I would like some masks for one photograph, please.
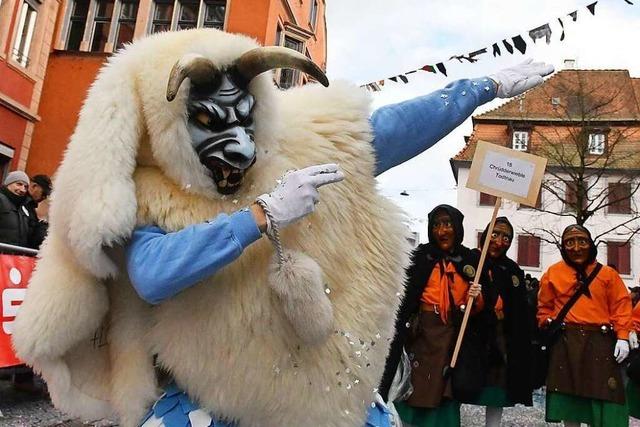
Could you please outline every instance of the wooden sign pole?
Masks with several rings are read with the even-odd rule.
[[[484,265],[489,245],[502,199],[501,197],[497,197],[489,227],[482,249],[478,267],[477,267],[473,284],[478,284]],[[469,297],[467,303],[464,313],[463,319],[460,330],[458,334],[454,352],[450,364],[450,368],[455,368],[464,335],[474,300],[474,297]]]

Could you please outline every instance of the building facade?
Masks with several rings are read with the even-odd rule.
[[[535,208],[504,200],[499,215],[508,217],[516,230],[509,254],[526,272],[537,278],[552,264],[562,259],[555,242],[565,226],[576,222],[577,212],[586,212],[589,216],[585,224],[595,237],[599,235],[598,258],[600,262],[614,266],[628,286],[637,286],[640,278],[640,228],[640,201],[639,179],[640,165],[640,78],[632,78],[627,70],[579,70],[567,69],[557,73],[540,86],[489,112],[473,117],[473,131],[462,151],[450,161],[457,183],[457,206],[465,215],[465,246],[478,247],[480,234],[490,219],[496,198],[465,188],[476,144],[480,140],[547,157],[548,163],[539,199]]]
[[[261,45],[281,45],[297,50],[310,58],[322,68],[326,70],[326,29],[324,0],[60,0],[60,11],[48,63],[39,113],[43,120],[36,126],[27,166],[28,172],[53,174],[58,167],[68,140],[75,127],[77,116],[89,86],[107,57],[130,41],[161,31],[175,31],[193,28],[217,28],[233,33],[241,33],[254,37]],[[296,71],[280,69],[275,76],[275,82],[283,89],[307,82],[307,77]]]
[[[30,149],[35,125],[40,121],[39,106],[51,43],[54,34],[56,17],[60,5],[58,0],[0,0],[0,179],[10,170],[25,168]]]

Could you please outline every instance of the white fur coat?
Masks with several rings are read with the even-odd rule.
[[[361,427],[381,376],[408,261],[406,234],[399,210],[376,192],[368,112],[369,99],[363,91],[345,83],[333,83],[329,89],[311,85],[282,92],[274,88],[270,72],[256,78],[249,87],[256,100],[255,120],[258,157],[236,196],[220,197],[191,146],[186,125],[186,83],[172,104],[165,100],[166,81],[173,63],[187,53],[200,53],[223,67],[256,44],[247,38],[212,30],[192,30],[155,35],[140,41],[110,59],[90,91],[55,181],[50,230],[16,323],[13,341],[19,356],[43,373],[55,404],[64,411],[86,418],[117,416],[126,427],[136,425],[158,394],[152,355],[193,399],[217,416],[237,420],[240,427],[315,425]],[[122,248],[136,225],[156,224],[170,232],[250,204],[258,194],[270,191],[285,170],[330,162],[339,164],[346,176],[345,181],[320,189],[321,201],[315,213],[281,233],[285,250],[301,251],[317,262],[330,292],[308,293],[305,284],[285,290],[268,281],[273,248],[265,237],[251,246],[238,259],[208,279],[157,306],[149,306],[135,294],[126,273]],[[332,318],[332,332],[314,346],[301,340],[299,333],[321,316]],[[292,296],[297,318],[285,311],[284,294]]]

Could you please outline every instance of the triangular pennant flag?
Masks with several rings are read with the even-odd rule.
[[[385,82],[385,80],[380,80],[377,82],[379,86],[384,86]]]
[[[420,69],[422,70],[433,73],[436,73],[436,70],[434,66],[430,65],[425,65]]]
[[[577,17],[578,11],[576,11],[578,10],[574,11],[568,14],[568,16],[570,16],[575,23],[577,21]]]
[[[518,35],[512,38],[512,40],[515,47],[515,48],[523,54],[525,54],[526,50],[526,43],[523,38],[519,35]]]
[[[494,57],[499,56],[501,56],[501,52],[499,47],[497,43],[492,44],[493,54]]]
[[[634,3],[632,1],[628,0],[623,0],[628,4],[633,5]]]
[[[563,41],[565,39],[565,35],[564,26],[563,22],[561,18],[558,18],[558,20],[562,29],[562,33],[560,39],[560,41]]]
[[[388,79],[394,82],[397,83],[397,76],[393,76],[395,77],[391,77]]]
[[[437,64],[436,65],[437,69],[443,74],[446,76],[447,76],[447,72],[445,67],[443,63],[442,62]]]
[[[533,29],[529,31],[529,35],[535,44],[536,40],[544,37],[546,44],[550,44],[552,32],[550,27],[548,23]]]
[[[598,2],[596,1],[591,4],[587,5],[587,9],[591,12],[592,15],[595,15],[595,7]]]
[[[508,41],[504,40],[503,39],[503,43],[505,47],[510,54],[513,54],[514,50],[513,47]]]
[[[407,77],[404,75],[402,74],[398,76],[406,85],[409,81]]]
[[[417,70],[411,70],[413,71],[406,72],[405,75],[407,75],[412,74],[417,72]]]

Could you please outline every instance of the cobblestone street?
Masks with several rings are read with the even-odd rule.
[[[117,425],[108,421],[91,422],[85,423],[71,418],[54,409],[46,396],[42,394],[28,393],[14,390],[10,383],[0,380],[0,410],[3,414],[0,418],[0,427],[113,427]],[[505,408],[503,418],[502,427],[526,427],[561,426],[561,424],[550,424],[544,422],[543,394],[538,394],[534,407],[528,408],[520,406],[513,408]],[[484,426],[484,408],[470,405],[462,405],[462,427],[479,427]],[[631,418],[630,427],[640,427],[640,421]]]

